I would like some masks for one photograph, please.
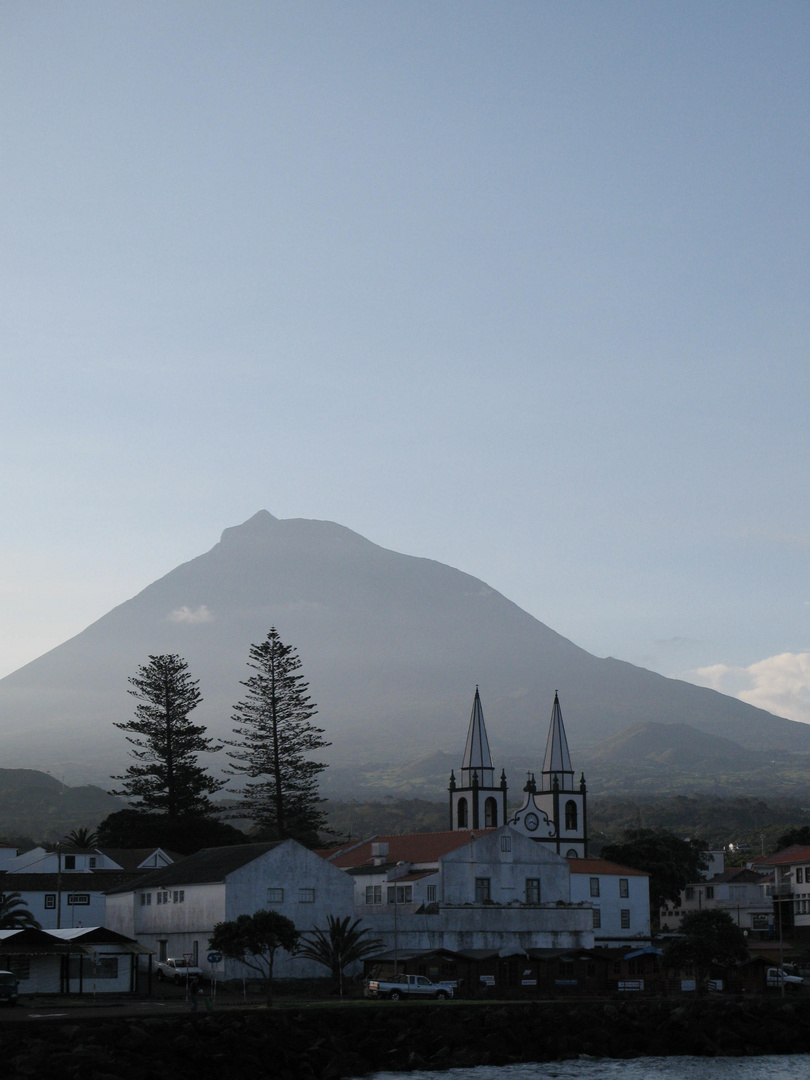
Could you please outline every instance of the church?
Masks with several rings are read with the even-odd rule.
[[[539,790],[534,773],[529,771],[522,805],[510,818],[507,807],[507,780],[503,770],[496,785],[479,691],[476,687],[459,781],[451,771],[449,790],[450,830],[460,831],[499,827],[505,824],[558,855],[583,859],[587,857],[586,786],[584,774],[575,782],[558,694],[555,690]]]

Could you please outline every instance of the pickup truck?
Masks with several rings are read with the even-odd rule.
[[[407,998],[444,1000],[453,997],[453,987],[446,983],[434,984],[426,976],[398,974],[387,980],[375,979],[369,980],[366,986],[365,996],[377,999],[386,999],[394,1001]]]
[[[158,981],[171,981],[177,984],[182,984],[193,978],[202,979],[203,973],[199,967],[190,965],[182,958],[168,958],[167,960],[158,962],[156,972]]]
[[[785,986],[785,990],[796,991],[804,984],[804,980],[799,976],[791,975],[779,968],[773,967],[769,967],[766,971],[766,984],[768,988]]]

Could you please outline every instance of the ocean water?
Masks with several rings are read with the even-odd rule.
[[[581,1058],[557,1062],[523,1064],[508,1066],[481,1066],[474,1068],[456,1068],[448,1070],[420,1070],[401,1073],[384,1071],[372,1074],[363,1080],[444,1080],[807,1080],[810,1075],[810,1055],[770,1055],[758,1057],[653,1057],[629,1059]]]

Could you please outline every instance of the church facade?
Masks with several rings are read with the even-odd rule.
[[[504,771],[496,784],[479,691],[476,687],[463,759],[458,781],[452,771],[449,784],[450,829],[457,830],[498,827],[505,824],[558,855],[574,858],[587,858],[587,791],[584,775],[575,781],[558,694],[556,690],[538,788],[534,772],[529,771],[521,807],[510,817],[507,809],[508,787]]]

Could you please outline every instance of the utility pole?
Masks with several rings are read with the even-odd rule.
[[[57,861],[57,920],[56,929],[61,929],[61,843],[57,843],[56,847]]]

